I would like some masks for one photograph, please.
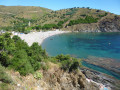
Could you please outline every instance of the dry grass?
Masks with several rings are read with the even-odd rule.
[[[4,84],[3,82],[2,86],[4,86],[5,85],[4,90],[6,87],[6,90],[8,89],[11,90],[25,90],[23,89],[27,90],[25,89],[30,90],[48,90],[49,86],[50,87],[48,83],[51,82],[49,80],[51,79],[51,75],[57,70],[59,69],[59,66],[50,62],[49,63],[50,69],[47,71],[40,70],[36,72],[40,72],[44,75],[46,76],[43,76],[43,78],[39,80],[35,79],[33,75],[31,74],[30,74],[26,76],[22,76],[19,74],[20,73],[13,70],[7,70],[5,71],[12,79],[14,83],[13,84]]]

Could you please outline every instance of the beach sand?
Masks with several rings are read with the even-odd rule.
[[[41,32],[33,32],[26,34],[18,34],[19,37],[23,40],[28,43],[29,47],[30,46],[35,42],[39,42],[38,43],[40,46],[44,40],[49,37],[55,35],[64,33],[68,33],[70,31],[65,31],[55,30],[57,31],[53,31]]]

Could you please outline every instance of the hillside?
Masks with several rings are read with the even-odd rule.
[[[46,14],[52,11],[52,10],[45,8],[41,7],[27,6],[0,6],[0,12],[1,14],[14,15],[14,16],[23,18],[24,16],[24,18],[33,19],[40,18],[41,16]]]
[[[108,88],[112,88],[114,90],[119,90],[119,81],[113,78],[114,79],[104,77],[100,75],[96,74],[96,72],[85,69],[84,70],[81,64],[82,60],[77,58],[74,58],[68,55],[60,55],[53,57],[48,56],[45,50],[43,50],[41,46],[40,47],[38,43],[34,43],[30,46],[28,46],[28,44],[22,40],[17,36],[13,36],[11,39],[11,35],[10,33],[0,34],[0,90],[20,90],[24,89],[33,90],[49,89],[51,90],[51,88],[57,90],[98,90],[103,86]],[[52,29],[50,30],[58,29],[74,31],[91,32],[116,32],[120,31],[120,16],[107,12],[101,10],[86,8],[72,8],[55,11],[48,9],[40,7],[22,6],[0,6],[0,30],[23,32],[26,33],[30,32],[30,30],[38,30],[36,31],[42,30],[46,31]]]
[[[6,30],[11,30],[23,32],[29,32],[29,31],[34,29],[38,30],[42,29],[43,30],[57,29],[68,30],[76,31],[93,32],[116,32],[120,31],[120,15],[116,15],[112,13],[101,10],[96,9],[92,9],[88,7],[86,8],[83,7],[83,8],[76,7],[72,8],[64,9],[56,11],[40,7],[26,6],[0,6],[0,25],[1,29]]]
[[[63,55],[63,54],[55,56],[56,57],[51,57],[47,55],[46,51],[41,48],[36,42],[34,43],[30,46],[26,45],[28,44],[19,38],[21,37],[15,36],[14,35],[11,39],[10,33],[7,33],[0,35],[0,90],[20,90],[24,89],[33,90],[51,89],[60,90],[98,90],[103,87],[99,87],[102,86],[108,88],[112,88],[107,90],[120,90],[119,83],[120,85],[120,80],[115,79],[115,78],[110,76],[93,70],[83,67],[81,63],[81,59],[72,57],[69,55]],[[100,89],[103,90],[105,89]]]
[[[0,6],[0,25],[3,26],[13,26],[13,22],[21,21],[21,22],[24,20],[19,20],[23,18],[24,19],[31,20],[31,19],[35,21],[37,21],[37,19],[42,17],[44,15],[52,11],[52,10],[40,7],[28,6]]]
[[[72,89],[79,90],[84,90],[82,89],[89,90],[98,90],[99,86],[94,82],[89,82],[79,68],[81,67],[81,59],[74,58],[69,56],[70,55],[62,55],[62,54],[55,57],[49,57],[46,52],[46,51],[41,48],[42,47],[37,44],[39,43],[33,43],[32,46],[28,46],[27,43],[20,39],[21,38],[17,36],[13,36],[13,38],[11,38],[10,33],[5,33],[0,36],[0,90],[21,90],[26,89],[31,90],[39,90],[52,89],[50,88],[57,90],[74,90]]]

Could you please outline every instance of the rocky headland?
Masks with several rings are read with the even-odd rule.
[[[84,24],[79,24],[71,26],[69,26],[65,28],[63,28],[71,31],[87,32],[120,32],[120,16],[110,15],[111,16],[107,15],[109,16],[104,17],[96,23]]]

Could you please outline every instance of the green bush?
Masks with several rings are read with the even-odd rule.
[[[3,51],[0,53],[0,64],[6,67],[9,65],[10,61],[9,57],[8,56],[7,52]]]
[[[0,83],[0,90],[8,90],[12,90],[10,89],[9,88],[7,83]]]
[[[43,77],[42,73],[38,72],[37,71],[34,75],[34,78],[37,79],[42,79]]]
[[[40,69],[47,70],[48,70],[49,66],[47,62],[50,61],[55,63],[59,63],[60,64],[62,69],[72,71],[74,69],[78,68],[80,65],[80,61],[77,59],[75,59],[71,57],[68,55],[59,55],[55,57],[51,57],[51,58],[47,55],[45,50],[43,50],[41,46],[38,45],[38,43],[33,43],[32,46],[29,47],[26,42],[25,42],[22,40],[17,36],[14,36],[11,40],[10,34],[6,33],[8,34],[5,34],[1,36],[0,37],[0,45],[4,46],[2,47],[0,47],[0,64],[1,64],[6,67],[9,67],[17,71],[22,75],[26,75],[30,73],[34,73],[36,71]]]
[[[19,71],[21,75],[25,75],[31,73],[35,72],[34,71],[32,66],[31,65],[31,64],[28,59],[27,52],[26,54],[25,50],[20,50],[18,51],[17,51],[12,60],[10,66],[9,64],[10,67],[15,69],[15,70]]]
[[[99,17],[102,17],[107,16],[108,13],[106,13],[102,15],[99,15]]]
[[[67,25],[69,26],[82,23],[84,24],[87,23],[96,23],[98,20],[98,18],[95,18],[91,16],[86,16],[85,19],[81,18],[76,20],[70,20],[69,24]]]
[[[33,43],[31,47],[28,46],[27,43],[22,40],[17,36],[14,36],[11,40],[10,34],[7,33],[0,36],[0,38],[1,42],[0,40],[0,45],[2,45],[2,47],[0,47],[0,64],[4,65],[3,66],[12,68],[17,71],[22,75],[26,75],[40,69],[46,69],[44,70],[48,69],[48,66],[43,66],[42,67],[41,62],[45,62],[46,64],[48,57],[45,50],[42,49],[41,46],[38,45],[38,43]]]
[[[15,41],[13,42],[18,42],[16,41],[21,40],[19,39],[21,38],[16,35],[11,38]]]
[[[59,62],[67,60],[70,60],[70,55],[66,55],[60,54],[62,55],[57,55],[56,58]]]
[[[48,64],[44,62],[42,63],[41,64],[41,68],[44,70],[48,70],[49,68]]]
[[[44,24],[46,25],[42,26],[42,29],[47,29],[45,30],[56,28],[57,28],[59,27],[55,24]]]
[[[13,82],[11,78],[5,71],[6,71],[4,67],[3,66],[2,67],[0,63],[0,81],[2,81],[4,83],[12,83]]]
[[[75,58],[69,56],[71,55],[65,55],[61,54],[61,55],[56,56],[56,60],[61,64],[61,68],[64,70],[66,70],[71,71],[76,69],[80,67],[81,67],[81,61],[82,60],[78,59]]]
[[[66,13],[66,15],[74,15],[72,14],[77,13],[75,12],[79,9],[74,8],[71,8],[69,12]]]

